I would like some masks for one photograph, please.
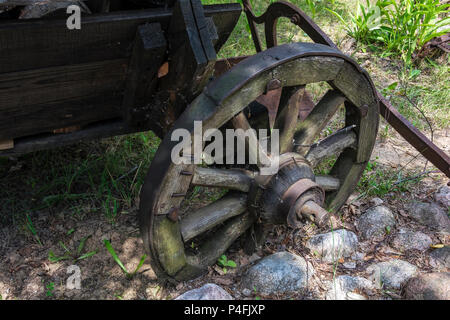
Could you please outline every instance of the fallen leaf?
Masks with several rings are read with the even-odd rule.
[[[233,284],[233,280],[229,278],[216,278],[215,281],[217,284],[223,285],[227,285],[228,286]]]
[[[444,244],[434,244],[430,245],[431,248],[440,249],[438,248],[443,248],[444,246]]]

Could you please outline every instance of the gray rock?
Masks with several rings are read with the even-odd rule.
[[[396,249],[402,252],[410,250],[415,250],[424,251],[430,248],[430,246],[432,243],[432,239],[427,235],[421,232],[417,232],[410,230],[402,230],[391,240],[391,246]]]
[[[411,217],[417,221],[432,228],[448,233],[450,233],[450,220],[446,212],[443,208],[438,205],[434,203],[425,203],[421,202],[413,201],[407,207],[408,212]]]
[[[247,297],[251,296],[251,292],[252,293],[250,289],[246,288],[245,287],[242,291],[242,294]]]
[[[442,273],[437,273],[423,274],[413,278],[409,280],[405,287],[404,293],[405,299],[416,300],[450,300],[450,272],[444,272]]]
[[[439,190],[435,193],[434,198],[436,202],[447,208],[450,207],[450,187],[446,185],[443,185],[443,186],[439,188]]]
[[[405,261],[401,260],[394,259],[389,261],[373,264],[366,269],[366,273],[370,274],[370,278],[379,289],[383,286],[396,289],[400,289],[401,285],[407,281],[417,273],[417,267]]]
[[[347,296],[347,299],[345,300],[366,300],[368,299],[364,296],[357,293],[352,292],[348,292],[346,296]]]
[[[383,236],[386,232],[387,228],[392,228],[395,224],[395,219],[390,209],[383,205],[379,205],[371,208],[366,211],[357,221],[356,225],[361,234],[362,238],[367,239],[374,237]]]
[[[450,268],[450,248],[449,246],[445,246],[445,247],[433,250],[430,255],[430,264],[435,268]]]
[[[242,279],[243,287],[254,290],[258,293],[265,295],[292,293],[296,292],[307,287],[311,277],[315,273],[311,264],[306,262],[303,258],[287,252],[279,252],[263,258],[259,261],[246,272]]]
[[[383,200],[377,197],[374,198],[373,197],[370,201],[370,204],[373,206],[378,206],[383,204],[384,203]]]
[[[314,255],[319,257],[325,262],[329,263],[333,263],[344,257],[344,258],[349,257],[356,252],[358,241],[356,234],[350,231],[344,229],[328,232],[330,233],[316,235],[310,238],[306,243],[306,247],[309,248]]]
[[[364,259],[365,255],[363,252],[355,252],[351,257],[352,260],[358,261],[362,261]]]
[[[375,288],[371,281],[367,279],[360,277],[352,277],[347,275],[343,275],[336,278],[335,281],[330,281],[328,285],[328,289],[325,298],[328,300],[365,300],[365,297],[352,291],[356,291],[354,290],[362,291],[371,295],[375,289]]]
[[[215,284],[209,283],[199,288],[188,291],[181,295],[174,300],[233,300],[232,296],[222,288]]]
[[[345,262],[347,263],[343,263],[342,266],[347,269],[355,269],[356,267],[356,263],[354,262]]]

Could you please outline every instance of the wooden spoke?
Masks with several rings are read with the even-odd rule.
[[[292,151],[294,135],[296,131],[298,120],[301,99],[305,91],[305,86],[299,86],[295,87],[287,87],[283,88],[283,94],[281,98],[280,107],[283,108],[279,118],[283,120],[282,132],[280,136],[280,154]]]
[[[232,120],[233,126],[237,129],[241,129],[245,131],[246,135],[244,136],[247,141],[248,148],[250,159],[257,159],[256,163],[259,168],[270,166],[271,161],[270,157],[267,153],[262,147],[257,138],[256,131],[252,129],[244,113],[242,112],[235,116]],[[240,134],[237,138],[243,138]]]
[[[339,189],[340,185],[340,180],[331,176],[325,175],[316,175],[315,177],[316,183],[320,186],[326,191],[334,191]]]
[[[196,185],[210,187],[220,187],[244,192],[248,192],[252,181],[252,177],[244,172],[240,170],[208,168],[196,167],[195,169],[193,178],[191,184]]]
[[[246,209],[247,198],[245,194],[235,195],[228,195],[217,201],[192,213],[188,213],[185,217],[183,217],[180,223],[180,228],[182,237],[185,242],[214,227],[232,217],[242,214]]]
[[[357,136],[353,130],[353,126],[351,126],[339,131],[334,134],[329,136],[321,141],[313,145],[310,149],[305,158],[310,162],[310,164],[314,167],[323,159],[327,157],[340,154],[344,149],[352,147],[356,147],[357,140]]]
[[[306,119],[298,124],[294,137],[296,148],[296,152],[305,156],[309,148],[307,146],[313,143],[315,139],[331,119],[336,112],[339,106],[345,101],[345,97],[337,90],[329,90],[322,98]]]
[[[208,266],[214,264],[223,253],[229,248],[232,243],[248,229],[255,222],[256,218],[250,213],[248,212],[229,220],[218,232],[214,234],[199,247],[199,254],[191,256],[187,256],[188,263],[203,266]]]

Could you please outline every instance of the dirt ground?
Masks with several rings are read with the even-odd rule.
[[[263,297],[258,298],[285,299],[322,299],[324,294],[324,282],[333,278],[333,266],[321,263],[309,253],[304,244],[309,237],[322,231],[309,224],[298,230],[291,230],[282,226],[269,227],[271,230],[264,246],[254,255],[248,256],[239,247],[238,240],[227,253],[227,257],[237,262],[237,268],[230,268],[226,274],[217,266],[211,267],[207,274],[197,279],[176,285],[159,282],[148,263],[148,258],[134,277],[128,278],[106,249],[102,240],[109,240],[127,270],[134,270],[145,253],[136,218],[136,206],[126,214],[121,214],[113,224],[106,220],[104,216],[98,214],[86,215],[81,218],[59,211],[50,209],[29,213],[38,238],[20,228],[14,223],[5,224],[0,231],[0,299],[171,299],[188,290],[212,282],[222,286],[236,299],[253,299],[257,297],[256,293],[249,297],[242,296],[239,282],[241,276],[254,260],[272,253],[285,250],[302,256],[312,263],[317,271],[314,281],[309,290],[293,296]],[[424,253],[414,253],[405,255],[390,248],[388,242],[398,229],[405,226],[426,233],[433,239],[433,243],[443,243],[448,244],[450,239],[412,221],[405,213],[404,205],[411,199],[431,202],[433,194],[439,186],[448,181],[442,173],[430,173],[406,192],[392,192],[383,197],[384,202],[393,212],[397,219],[396,229],[383,240],[366,241],[359,243],[366,254],[365,261],[353,270],[345,269],[340,263],[337,268],[337,275],[347,274],[364,276],[365,267],[374,262],[398,257],[415,265],[423,272],[431,270],[428,260],[428,251]],[[412,162],[417,153],[396,134],[392,133],[387,139],[379,138],[373,156],[379,163],[396,169],[410,161],[405,170],[423,167],[424,159],[420,155]],[[355,231],[354,219],[367,208],[370,198],[367,197],[355,203],[343,207],[341,211],[347,229]],[[66,284],[72,273],[69,267],[73,265],[79,266],[81,275],[81,289],[68,289]],[[436,136],[436,143],[448,152],[449,142],[449,132],[440,131]],[[371,298],[384,299],[399,298],[400,292],[379,292],[378,296]],[[69,252],[73,258],[52,263],[49,258],[50,251],[58,258]],[[75,261],[80,255],[93,251],[97,253],[88,258]],[[88,237],[80,253],[76,252],[80,242]]]

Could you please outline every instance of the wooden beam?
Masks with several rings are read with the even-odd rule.
[[[164,61],[167,47],[167,43],[159,23],[153,23],[138,26],[129,68],[124,96],[123,105],[124,117],[127,123],[134,126],[144,126],[150,119],[151,108],[149,104],[157,84],[158,76],[158,70]]]
[[[243,194],[238,195],[228,195],[221,199],[213,203],[194,212],[188,214],[182,218],[180,225],[181,232],[184,242],[186,242],[208,230],[209,230],[232,217],[239,215],[246,211],[247,196]]]
[[[340,180],[331,176],[325,175],[316,175],[315,178],[315,182],[326,191],[335,191],[339,189],[340,185]]]
[[[212,187],[218,187],[225,188],[247,192],[249,191],[252,179],[248,175],[243,172],[239,170],[210,168],[196,167],[192,181],[192,184],[196,185]]]
[[[356,148],[357,138],[356,134],[350,128],[339,131],[334,134],[327,137],[321,141],[313,145],[305,157],[310,163],[314,168],[322,160],[326,158],[331,156],[338,155],[344,150],[348,148]]]
[[[314,108],[306,119],[298,124],[294,138],[296,146],[297,144],[296,152],[305,155],[309,148],[304,146],[311,145],[336,112],[339,106],[345,101],[345,98],[339,91],[329,90],[322,98]]]
[[[256,220],[256,217],[247,211],[246,213],[235,217],[226,222],[224,226],[215,233],[210,236],[199,248],[199,253],[195,255],[185,255],[188,263],[205,267],[209,266],[215,263],[218,259],[231,245],[238,237],[245,233]]]
[[[136,132],[136,129],[128,126],[121,120],[113,120],[111,121],[107,121],[97,124],[89,125],[78,131],[62,134],[42,134],[23,138],[19,138],[15,140],[14,148],[6,150],[0,151],[0,156],[16,156],[32,152],[59,147],[90,140],[104,138],[112,136],[127,134]]]

